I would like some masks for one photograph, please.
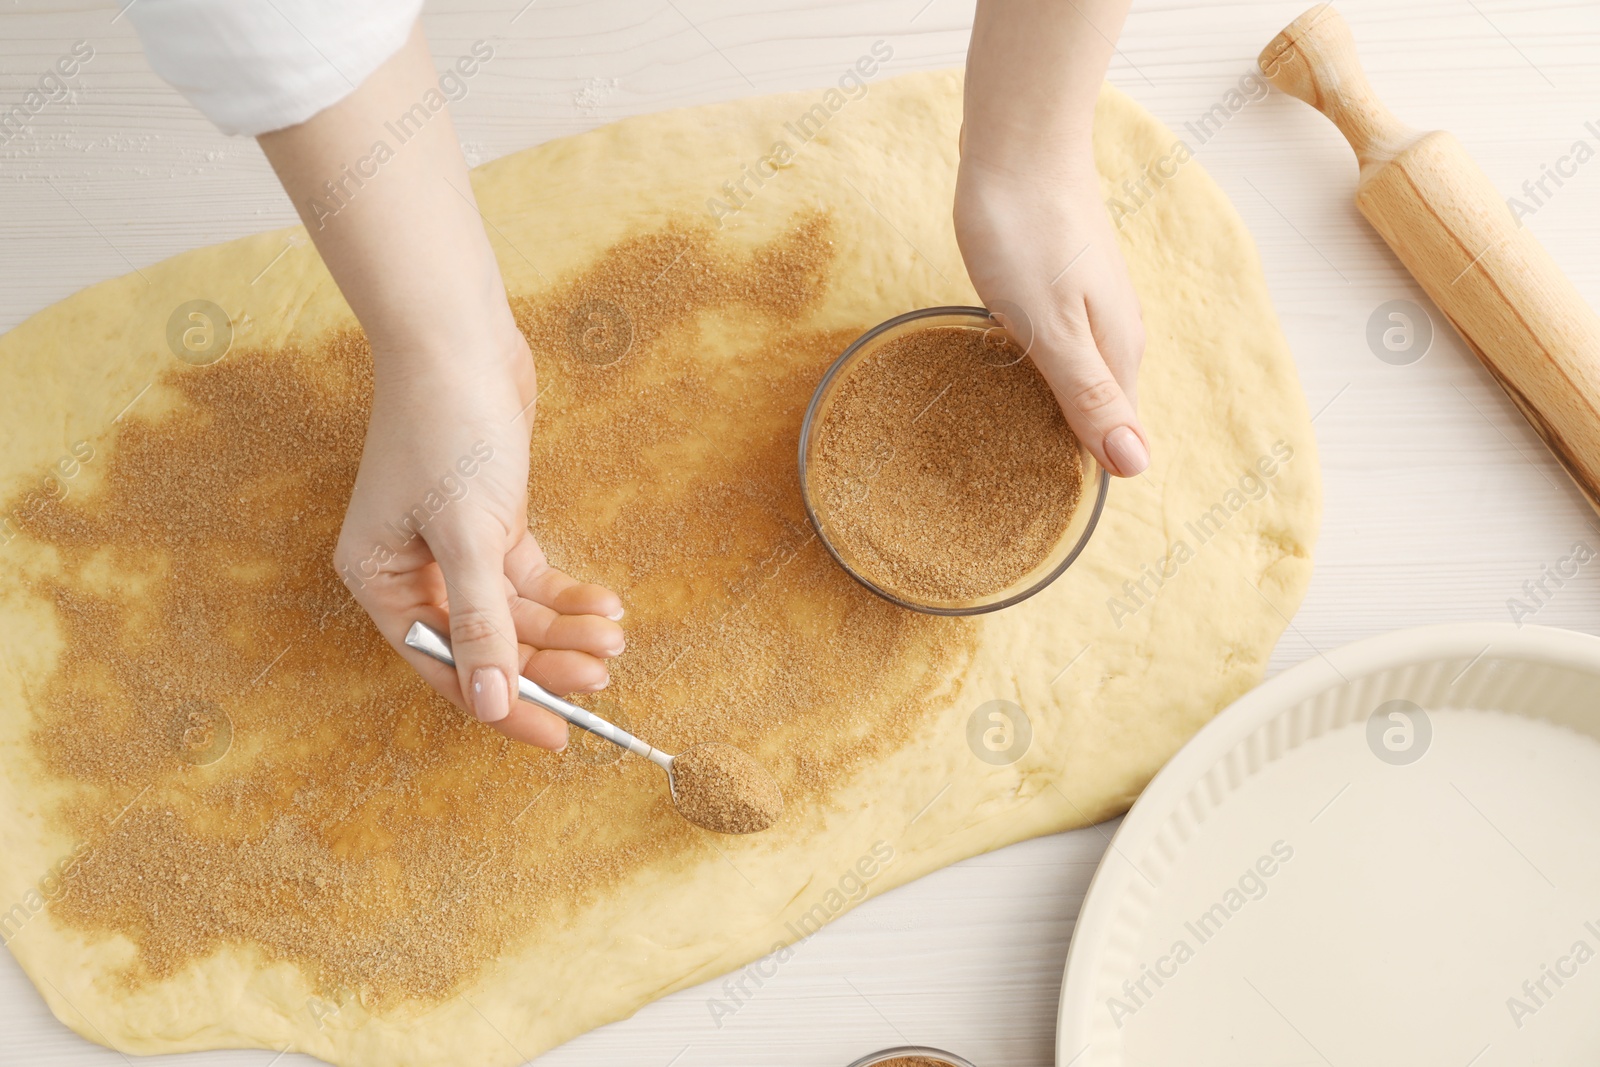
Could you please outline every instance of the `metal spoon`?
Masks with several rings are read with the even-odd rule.
[[[519,675],[517,679],[518,697],[555,714],[570,724],[611,742],[629,752],[646,758],[668,772],[670,782],[673,757],[651,746],[596,714],[556,696],[529,679]],[[413,623],[405,638],[406,645],[444,664],[455,666],[449,638],[418,620]]]
[[[525,677],[518,676],[518,697],[548,710],[569,723],[615,744],[629,752],[646,758],[667,772],[671,797],[680,815],[703,828],[722,833],[749,833],[765,829],[782,811],[781,794],[765,768],[738,749],[716,743],[693,746],[688,752],[716,749],[731,750],[741,765],[759,777],[758,793],[768,787],[777,799],[775,811],[769,803],[758,820],[731,821],[727,809],[714,806],[709,813],[704,802],[707,794],[691,789],[692,797],[680,796],[673,762],[688,753],[671,756],[651,746],[594,713],[561,699]],[[413,623],[405,638],[406,645],[453,668],[455,664],[449,638],[418,620]]]

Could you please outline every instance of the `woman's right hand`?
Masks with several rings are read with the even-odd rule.
[[[347,172],[349,161],[388,135],[386,122],[439,85],[426,42],[418,25],[405,45],[348,96],[299,125],[262,135],[259,140],[373,348],[373,405],[357,479],[334,555],[339,574],[389,642],[439,693],[510,737],[554,750],[566,745],[567,725],[548,711],[516,701],[513,680],[521,672],[557,694],[600,689],[609,679],[604,661],[622,652],[621,601],[606,588],[577,581],[551,566],[527,528],[526,496],[535,378],[531,354],[516,326],[448,109],[440,110],[380,167],[328,209],[330,177]],[[406,631],[418,619],[450,632],[457,668],[451,669],[403,645]]]
[[[623,652],[622,602],[610,589],[578,581],[551,566],[527,527],[528,447],[536,388],[532,358],[522,336],[511,327],[502,337],[462,343],[449,353],[377,357],[374,403],[359,471],[335,555],[337,572],[389,642],[445,697],[511,738],[557,751],[567,744],[567,724],[552,713],[516,699],[514,679],[520,672],[556,694],[597,691],[608,683],[607,660]],[[449,633],[457,665],[454,670],[404,645],[404,633],[419,619]]]

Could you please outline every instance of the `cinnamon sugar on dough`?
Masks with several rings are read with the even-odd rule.
[[[704,832],[680,820],[655,766],[531,750],[478,725],[426,688],[353,602],[329,564],[359,460],[370,387],[370,353],[359,335],[340,335],[320,350],[243,351],[209,368],[172,375],[176,413],[120,424],[98,492],[37,505],[21,517],[27,533],[61,553],[62,571],[36,579],[66,630],[66,651],[41,694],[33,754],[74,796],[56,816],[89,851],[50,908],[58,921],[87,932],[125,934],[138,949],[127,983],[164,979],[225,946],[253,946],[269,959],[296,962],[329,996],[343,989],[370,1005],[446,999],[512,946],[537,937],[637,871],[703,850]],[[919,618],[879,601],[842,574],[813,538],[799,498],[792,441],[819,374],[856,331],[804,328],[833,256],[828,218],[814,214],[769,243],[740,254],[719,247],[707,231],[682,225],[625,239],[538,304],[518,305],[544,390],[531,451],[530,516],[554,564],[617,589],[628,606],[629,651],[612,665],[605,709],[669,752],[716,740],[741,746],[770,768],[793,806],[816,804],[843,775],[910,741],[934,710],[933,694],[972,656],[973,632],[960,621]],[[696,355],[708,332],[742,330],[763,356],[706,376]],[[766,794],[734,821],[776,817]],[[230,729],[223,753],[197,722]]]

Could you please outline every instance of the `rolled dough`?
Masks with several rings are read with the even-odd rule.
[[[1019,607],[963,623],[902,618],[840,578],[806,533],[791,465],[801,406],[832,355],[854,334],[909,307],[975,302],[950,229],[961,75],[940,71],[875,84],[858,100],[831,91],[781,95],[630,119],[491,162],[473,173],[476,192],[546,386],[533,445],[535,527],[562,567],[616,585],[629,607],[630,651],[608,696],[665,748],[710,728],[650,704],[701,700],[716,731],[758,751],[785,783],[791,810],[773,831],[730,843],[676,827],[654,770],[635,761],[512,750],[424,693],[385,648],[373,654],[358,612],[342,614],[319,536],[336,518],[364,389],[353,319],[302,230],[292,228],[193,252],[80,292],[0,337],[0,360],[13,386],[0,395],[0,774],[0,930],[58,1018],[87,1038],[133,1053],[286,1045],[340,1065],[510,1064],[767,953],[870,896],[973,854],[1118,814],[1194,730],[1254,683],[1305,589],[1321,504],[1312,428],[1252,243],[1225,197],[1195,162],[1184,162],[1120,227],[1149,337],[1140,395],[1156,463],[1144,477],[1116,483],[1090,549],[1054,587]],[[158,670],[106,678],[87,632],[133,657],[151,641],[182,642],[212,622],[159,610],[199,564],[232,549],[220,573],[272,612],[271,627],[313,635],[278,650],[242,626],[215,636],[233,652],[211,703],[228,721],[195,720]],[[499,916],[472,944],[494,950],[455,969],[427,970],[426,925],[407,926],[405,981],[334,947],[360,929],[362,907],[415,922],[420,900],[460,928],[479,913]],[[1094,150],[1108,196],[1173,154],[1176,137],[1110,87],[1099,99]],[[425,896],[385,873],[439,823],[484,803],[504,821],[445,863],[452,874]],[[231,349],[211,366],[175,359],[167,337],[175,308],[210,300],[232,319]],[[664,263],[660,276],[622,280],[679,287],[623,324],[577,300],[606,277]],[[234,533],[175,527],[127,471],[160,469],[172,515],[186,515],[188,478],[225,476],[241,485],[184,521],[240,522]],[[633,434],[640,454],[596,453],[593,500],[562,499],[539,477],[564,473],[581,444]],[[301,941],[261,922],[228,927],[230,894],[269,893],[282,913],[318,921]],[[522,907],[514,883],[557,869],[578,888],[549,907]],[[126,869],[159,835],[194,846],[163,853],[159,902]],[[248,779],[284,790],[271,827],[230,823],[249,802]],[[336,803],[366,812],[343,838],[292,849]],[[683,547],[675,585],[669,548],[620,561],[607,547],[642,529]],[[729,516],[724,542],[672,531],[712,507]],[[674,650],[675,616],[709,602],[721,613]],[[260,419],[217,420],[250,387],[264,395]],[[165,757],[137,744],[187,722]],[[86,904],[99,893],[126,901],[122,922]],[[351,879],[340,911],[318,871]],[[844,671],[834,689],[805,680],[808,667]],[[507,889],[492,900],[473,878],[485,868]],[[861,729],[881,723],[891,739],[874,745]],[[633,833],[666,833],[652,852]],[[448,912],[453,892],[479,911]]]

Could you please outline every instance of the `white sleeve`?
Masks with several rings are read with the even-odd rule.
[[[421,11],[421,0],[134,0],[125,8],[139,35],[152,68],[226,133],[255,135],[297,124],[346,97],[404,44]]]

